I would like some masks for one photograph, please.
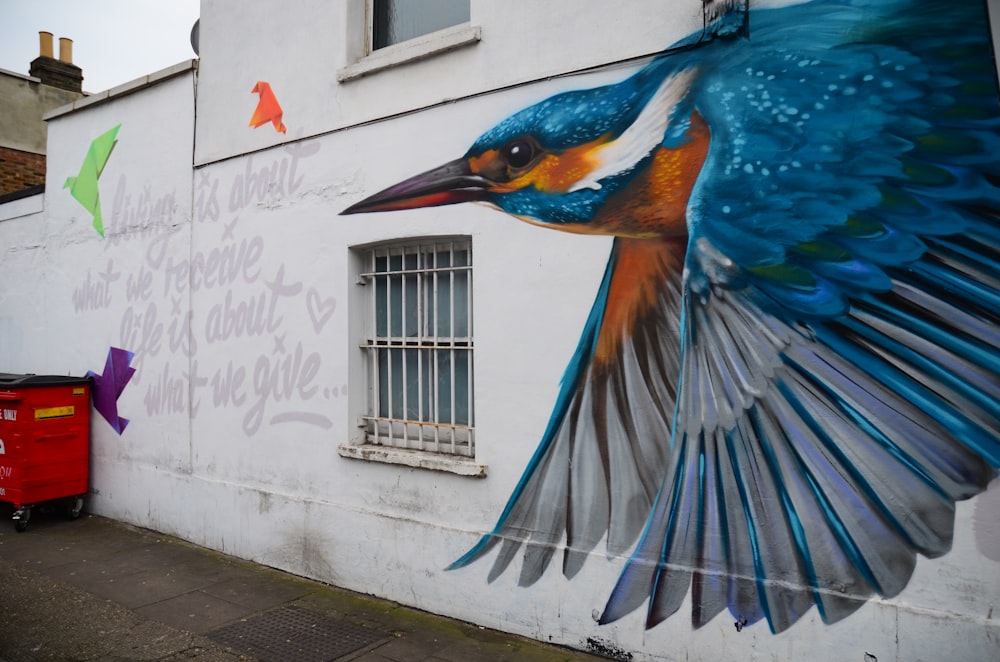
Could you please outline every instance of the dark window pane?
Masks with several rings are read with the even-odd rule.
[[[394,276],[389,276],[389,296],[390,336],[399,338],[402,334],[403,316],[402,283],[402,278],[399,274]]]
[[[448,27],[470,21],[469,0],[375,0],[373,4],[373,49],[381,48]]]
[[[382,417],[390,417],[388,399],[391,382],[389,380],[388,354],[387,350],[378,349],[376,350],[378,362],[378,408],[374,415]]]
[[[447,424],[452,423],[452,408],[451,404],[452,382],[451,367],[452,363],[450,351],[439,351],[436,356],[437,360],[437,394],[438,398],[437,407],[437,422]]]
[[[469,331],[469,271],[456,271],[454,274],[454,318],[453,322],[454,328],[454,335],[457,337],[467,337],[471,335]]]
[[[435,303],[437,314],[435,329],[437,337],[447,337],[451,335],[451,302],[452,282],[453,274],[448,272],[443,272],[438,275],[437,284],[437,300]]]
[[[454,361],[455,377],[453,387],[455,391],[455,423],[461,425],[469,425],[471,420],[469,394],[471,377],[469,364],[471,355],[468,351],[455,352]]]
[[[388,301],[388,283],[385,277],[374,276],[374,281],[376,290],[375,297],[375,337],[383,338],[388,335],[388,318],[387,313],[389,304]],[[375,272],[380,273],[385,272],[387,268],[387,258],[378,256],[375,260]]]
[[[420,357],[419,350],[413,349],[406,349],[404,352],[406,367],[406,377],[405,381],[406,395],[405,418],[412,421],[421,420],[421,404],[420,382],[421,376],[419,363]],[[402,381],[402,374],[400,378]]]

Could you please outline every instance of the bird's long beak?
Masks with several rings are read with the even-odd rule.
[[[466,158],[460,158],[428,171],[405,180],[375,194],[341,211],[342,215],[359,213],[389,211],[455,204],[463,202],[485,200],[489,186],[489,181],[472,172]]]

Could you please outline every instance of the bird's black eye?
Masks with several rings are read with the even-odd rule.
[[[516,169],[524,167],[531,163],[535,157],[536,151],[534,144],[527,140],[522,139],[511,142],[502,149],[502,156],[509,166]]]

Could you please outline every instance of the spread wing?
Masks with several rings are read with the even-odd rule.
[[[519,583],[528,586],[539,578],[560,546],[563,550],[563,573],[570,578],[578,572],[591,550],[605,537],[610,554],[619,555],[631,549],[643,528],[669,460],[669,445],[679,372],[681,289],[686,238],[640,239],[618,237],[615,243],[596,299],[580,341],[562,381],[556,404],[540,443],[493,530],[448,569],[465,566],[501,545],[488,580],[503,574],[522,546],[526,547]],[[605,149],[596,168],[571,188],[569,198],[560,198],[559,205],[572,205],[570,197],[589,210],[586,200],[604,199],[613,180],[629,181],[639,163],[648,161],[662,139],[664,145],[676,139],[668,120],[687,90],[694,71],[684,67],[667,73],[658,60],[609,98],[608,87],[580,92],[574,109],[614,106],[622,111],[637,104],[645,104],[632,124]],[[744,29],[745,5],[741,0],[705,0],[703,30],[678,43],[671,51],[682,51],[712,38],[732,38]],[[546,115],[546,132],[572,144],[580,117],[552,110],[566,98],[557,96],[522,112]],[[522,123],[522,114],[516,114],[479,139],[487,144],[499,141],[498,135]],[[590,132],[609,130],[620,118],[614,113],[588,127]],[[522,196],[535,214],[535,189]],[[559,209],[546,208],[547,214],[560,219]],[[519,199],[516,191],[505,196],[509,201]]]
[[[625,554],[640,535],[667,465],[672,413],[675,407],[679,369],[681,285],[685,243],[682,239],[634,240],[620,238],[615,241],[606,272],[580,342],[564,377],[554,410],[540,444],[494,529],[450,568],[465,566],[500,544],[500,550],[488,579],[493,580],[506,569],[522,545],[526,546],[519,584],[528,586],[539,578],[564,539],[563,573],[572,577],[581,567],[588,553],[606,536],[610,553]]]
[[[997,183],[1000,176],[997,92],[983,6],[978,3],[820,2],[750,15],[750,40],[704,58],[694,103],[713,129],[712,146],[688,212],[691,234],[683,292],[682,359],[670,461],[645,532],[610,597],[601,622],[611,622],[647,602],[647,628],[676,612],[690,587],[696,628],[727,608],[742,624],[766,619],[774,632],[785,630],[815,603],[827,623],[851,614],[873,593],[891,597],[906,587],[918,554],[943,555],[951,545],[955,502],[983,490],[1000,464],[1000,230]]]

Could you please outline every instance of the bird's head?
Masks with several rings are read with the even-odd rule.
[[[618,191],[626,187],[649,164],[658,148],[671,148],[686,142],[692,108],[687,95],[696,74],[693,68],[666,70],[663,60],[656,60],[637,74],[617,84],[558,94],[509,116],[477,139],[464,156],[387,188],[345,209],[343,214],[399,210],[471,202],[485,203],[529,222],[583,233],[599,214],[601,207]]]

